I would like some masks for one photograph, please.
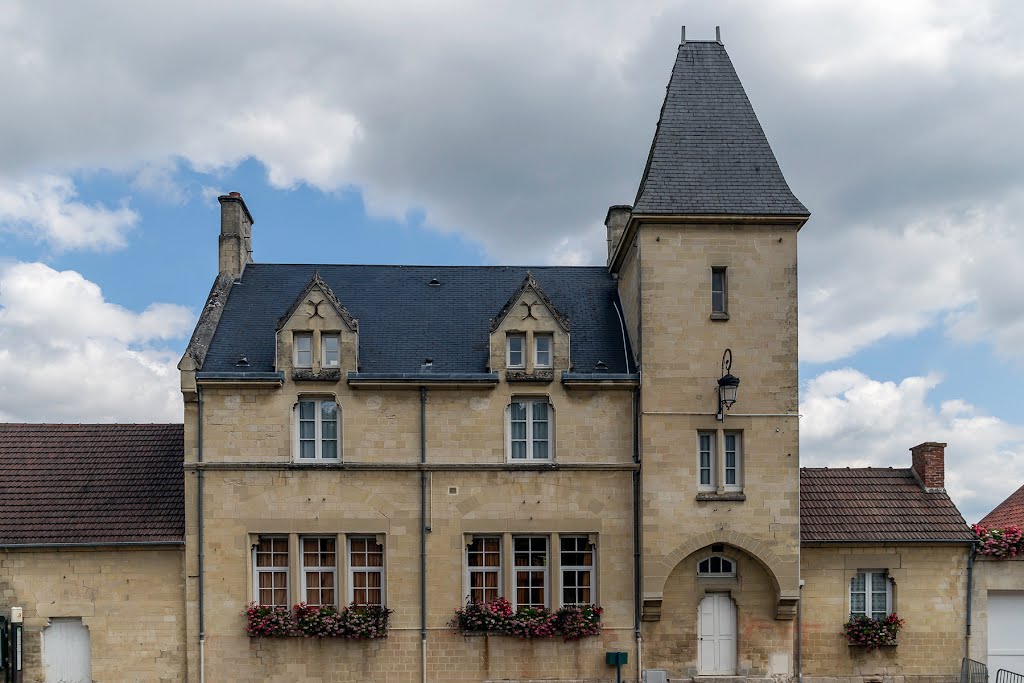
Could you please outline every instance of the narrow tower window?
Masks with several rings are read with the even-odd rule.
[[[727,316],[727,286],[726,267],[712,267],[712,316],[715,317]]]

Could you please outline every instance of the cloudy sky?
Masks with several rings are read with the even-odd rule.
[[[814,215],[800,235],[802,453],[804,465],[907,465],[910,446],[925,440],[947,441],[947,486],[971,522],[1024,482],[1024,411],[1017,387],[1024,379],[1024,189],[1024,4],[1010,1],[716,2],[338,2],[332,1],[123,3],[0,0],[0,270],[0,421],[180,421],[176,364],[216,271],[217,194],[238,189],[255,215],[255,259],[284,262],[588,264],[603,262],[603,216],[608,205],[633,201],[683,23],[691,39],[712,38],[717,25],[792,188]]]

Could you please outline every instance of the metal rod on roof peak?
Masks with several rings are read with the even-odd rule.
[[[716,26],[716,41],[720,44],[722,44],[721,33],[720,26]]]
[[[684,24],[681,28],[681,44],[685,44],[686,40],[686,28]]]

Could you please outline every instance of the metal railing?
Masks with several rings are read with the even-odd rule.
[[[1024,674],[1017,673],[1003,669],[998,669],[996,676],[996,683],[1024,683]]]
[[[980,662],[966,658],[962,660],[960,675],[960,683],[988,683],[988,669],[986,665]]]

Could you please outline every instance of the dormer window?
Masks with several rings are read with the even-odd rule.
[[[698,577],[734,577],[736,573],[735,563],[731,559],[718,555],[713,555],[699,562],[698,567]]]
[[[294,344],[294,366],[301,368],[312,368],[312,333],[298,333],[293,336]]]
[[[337,334],[321,334],[322,356],[322,367],[327,368],[335,368],[340,366],[340,336]]]
[[[551,334],[534,334],[534,347],[535,351],[534,364],[536,368],[552,368],[552,344],[553,338]]]
[[[507,368],[525,368],[525,354],[526,338],[525,334],[509,334],[507,337]]]

